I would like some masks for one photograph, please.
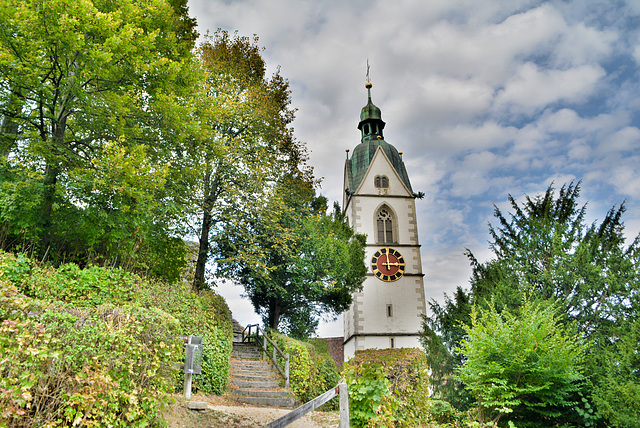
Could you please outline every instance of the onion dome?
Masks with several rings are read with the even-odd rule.
[[[354,192],[360,185],[378,147],[382,148],[385,154],[409,190],[412,191],[411,185],[401,156],[394,146],[385,141],[382,133],[386,123],[382,120],[381,110],[373,104],[371,97],[371,90],[372,84],[368,82],[365,87],[368,89],[368,102],[366,106],[362,108],[358,128],[361,132],[361,143],[354,150],[350,159],[347,159],[347,170],[349,181],[349,191]]]

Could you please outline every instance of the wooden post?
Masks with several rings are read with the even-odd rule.
[[[341,382],[338,386],[339,390],[340,410],[340,419],[338,428],[350,428],[349,402],[348,393],[348,387],[345,382]]]
[[[289,388],[289,383],[290,378],[289,371],[289,362],[290,364],[289,353],[285,354],[285,388]]]
[[[265,360],[266,360],[266,354],[267,344],[267,340],[266,336],[263,335],[263,354],[262,359]]]

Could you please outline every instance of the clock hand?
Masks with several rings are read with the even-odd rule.
[[[400,263],[396,262],[390,262],[389,260],[389,256],[387,253],[386,261],[384,262],[383,263],[384,266],[386,266],[387,270],[390,270],[390,267],[393,266],[400,266]]]

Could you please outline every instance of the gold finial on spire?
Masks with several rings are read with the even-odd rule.
[[[366,88],[369,89],[373,86],[372,85],[370,79],[370,67],[368,59],[367,60],[367,71],[366,78],[367,82],[365,85]]]

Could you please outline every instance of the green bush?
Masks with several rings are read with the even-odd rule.
[[[430,420],[429,380],[425,354],[418,349],[410,348],[357,351],[355,355],[346,365],[343,371],[348,382],[350,399],[350,415],[354,426],[396,426],[400,427],[425,426]]]
[[[361,364],[348,366],[345,371],[345,375],[349,390],[349,408],[351,425],[356,428],[374,426],[393,426],[393,413],[398,407],[397,399],[391,394],[391,385],[381,364],[368,362],[364,362]]]
[[[227,388],[232,342],[232,325],[230,312],[224,299],[211,290],[193,292],[190,285],[184,282],[169,284],[158,281],[145,280],[134,274],[120,268],[110,269],[99,267],[88,267],[81,270],[76,264],[65,264],[56,269],[38,265],[21,255],[15,256],[5,253],[0,253],[0,268],[25,295],[47,301],[64,302],[81,308],[94,307],[107,303],[115,305],[136,305],[147,308],[160,308],[179,320],[181,334],[202,336],[204,341],[203,374],[194,376],[194,391],[217,394],[222,394]],[[182,378],[178,378],[177,384],[182,383]]]
[[[182,347],[177,337],[179,325],[176,319],[160,310],[135,307],[120,308],[108,305],[80,310],[69,305],[48,303],[23,296],[13,284],[0,278],[1,311],[0,347],[3,351],[0,374],[0,424],[15,427],[56,427],[77,426],[96,427],[161,426],[160,410],[166,394],[172,391],[176,372],[175,365],[182,353]]]
[[[564,410],[576,407],[576,394],[584,379],[583,366],[585,347],[571,326],[562,325],[554,306],[546,302],[534,303],[524,297],[522,307],[516,311],[504,310],[500,313],[492,306],[486,310],[471,309],[471,326],[464,325],[467,336],[460,344],[460,351],[466,358],[462,366],[458,368],[458,376],[478,401],[477,416],[479,423],[496,422],[503,418],[520,426],[558,426],[563,422]]]
[[[205,393],[220,394],[226,391],[228,383],[232,345],[233,329],[230,311],[224,299],[211,290],[205,290],[194,292],[189,284],[182,282],[170,286],[160,283],[153,283],[140,291],[140,298],[146,305],[161,308],[175,317],[179,320],[182,334],[202,336],[204,345],[202,374],[193,376],[193,392],[201,391]],[[180,374],[177,384],[182,386],[184,379],[184,374]]]

